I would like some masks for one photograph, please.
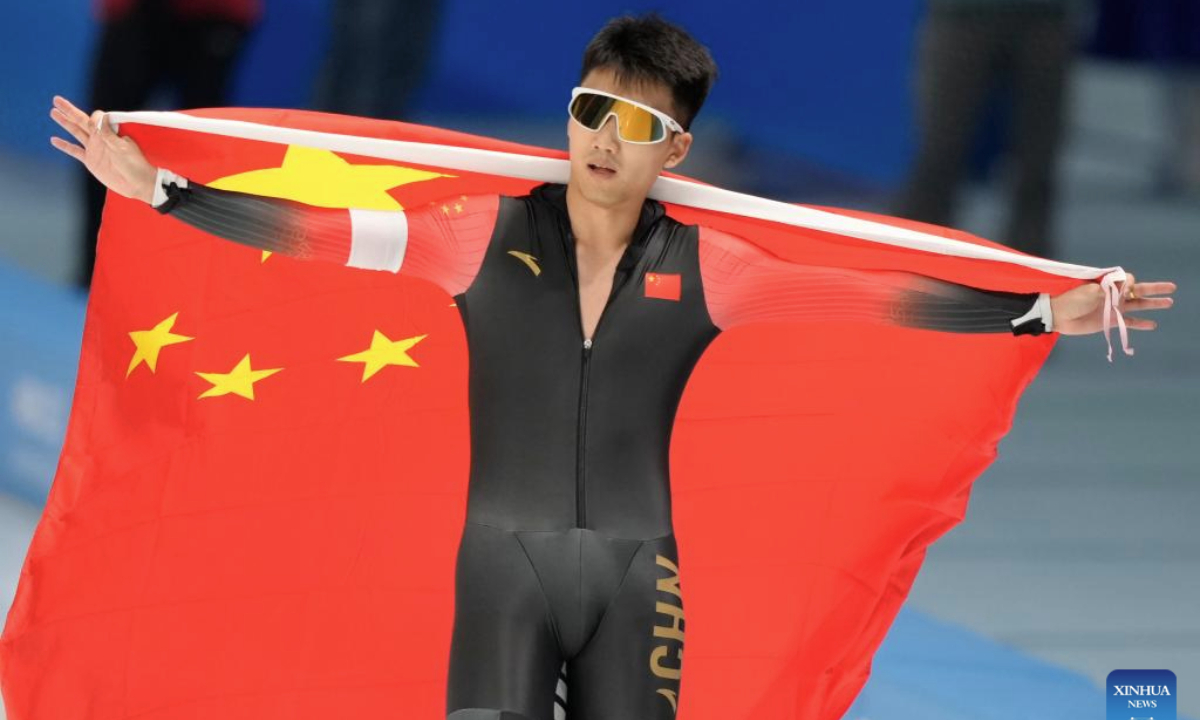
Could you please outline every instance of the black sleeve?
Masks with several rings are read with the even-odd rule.
[[[185,188],[173,183],[164,184],[167,199],[155,209],[210,234],[256,248],[300,258],[321,259],[345,264],[351,242],[349,217],[346,210],[316,207],[293,201],[213,188],[189,181]]]
[[[986,333],[1009,332],[1015,335],[1039,335],[1046,331],[1040,315],[1013,326],[1013,321],[1028,314],[1036,304],[1040,293],[1017,293],[979,289],[926,277],[921,283],[922,290],[905,289],[897,304],[898,322],[909,326],[963,333]]]

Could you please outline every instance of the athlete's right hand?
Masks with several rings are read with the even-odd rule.
[[[90,117],[63,97],[54,95],[50,116],[81,144],[77,145],[58,137],[51,137],[51,145],[83,163],[92,174],[106,187],[123,196],[142,200],[148,203],[152,200],[157,169],[148,162],[133,139],[117,135],[109,125],[102,111],[96,110]]]

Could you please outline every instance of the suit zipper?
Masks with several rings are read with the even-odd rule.
[[[581,375],[578,409],[576,497],[576,523],[578,528],[586,528],[586,427],[588,390],[590,371],[590,360],[595,338],[586,338],[581,313],[580,287],[575,259],[575,239],[571,230],[566,231],[572,261],[569,265],[575,289],[576,316],[582,342]],[[615,276],[613,286],[598,319],[594,336],[597,336],[607,311],[619,289]]]
[[[586,420],[589,373],[592,339],[584,339],[583,348],[580,390],[578,431],[576,493],[576,519],[577,527],[586,528],[586,496],[585,491],[586,457]]]

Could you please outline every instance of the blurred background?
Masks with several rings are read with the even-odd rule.
[[[1176,306],[1153,333],[1132,333],[1137,355],[1106,362],[1102,337],[1064,338],[1024,397],[998,460],[976,484],[966,521],[934,546],[908,602],[877,658],[872,678],[847,718],[1096,718],[1103,710],[1105,677],[1116,668],[1172,669],[1177,675],[1180,716],[1200,717],[1200,323],[1190,297],[1200,278],[1200,0],[800,0],[784,3],[744,0],[733,9],[714,0],[569,4],[539,0],[515,4],[465,0],[46,0],[6,5],[0,40],[0,602],[5,613],[56,466],[73,393],[102,192],[47,141],[58,127],[48,117],[52,94],[62,94],[86,110],[166,109],[225,105],[306,108],[412,121],[565,149],[565,108],[587,40],[612,16],[656,9],[710,47],[722,73],[693,129],[697,141],[682,172],[710,183],[787,201],[867,209],[957,227],[1039,255],[1092,266],[1122,265],[1143,280],[1176,280]]]

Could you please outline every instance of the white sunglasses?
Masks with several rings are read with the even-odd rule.
[[[600,130],[610,115],[616,116],[619,139],[634,144],[651,144],[662,142],[668,135],[668,130],[681,133],[685,131],[681,125],[665,113],[633,100],[591,88],[574,87],[568,109],[571,118],[582,126],[594,132]]]

